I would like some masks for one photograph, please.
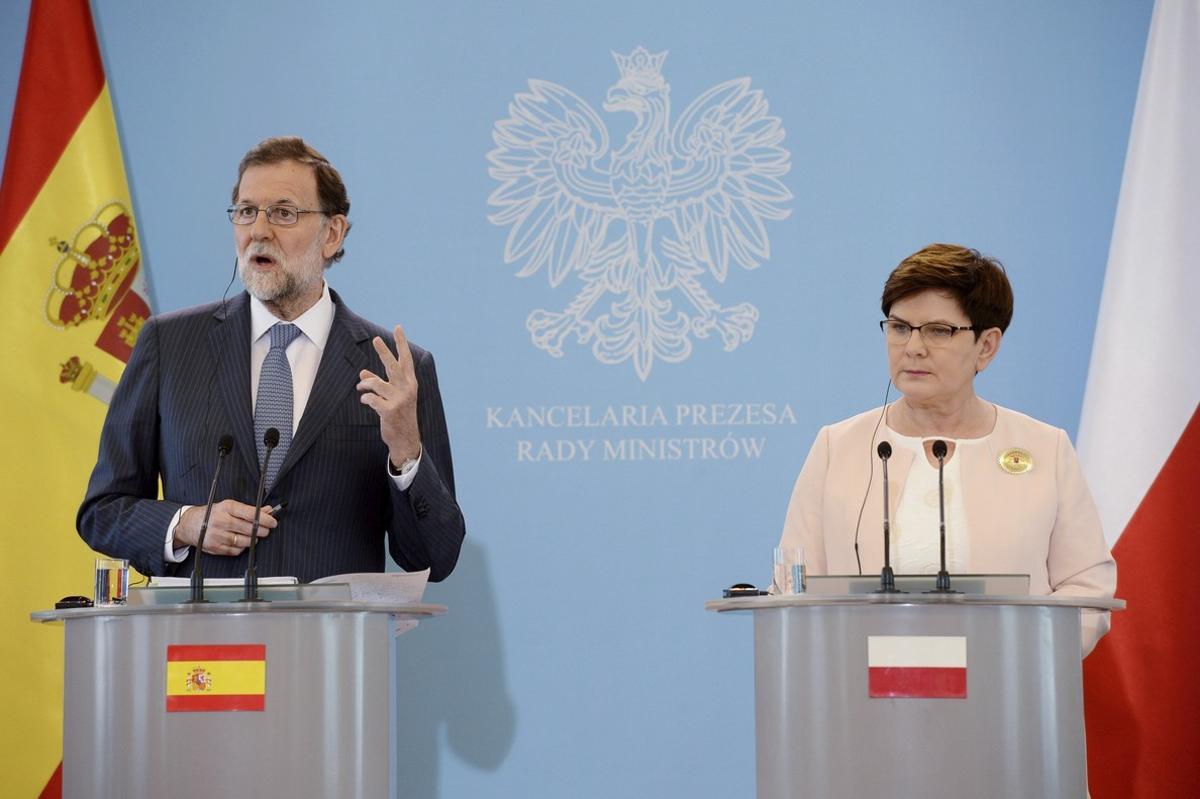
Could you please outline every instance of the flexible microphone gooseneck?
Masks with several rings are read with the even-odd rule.
[[[233,448],[234,438],[227,433],[220,436],[218,444],[218,460],[214,472],[196,547],[193,571],[191,575],[191,596],[189,603],[205,603],[203,592],[202,559],[203,555],[203,547],[215,499],[215,494],[224,459]]]
[[[256,497],[255,512],[249,548],[248,566],[245,574],[243,602],[262,601],[258,595],[256,564],[255,560],[257,535],[259,526],[267,472],[273,450],[278,446],[280,434],[277,428],[271,427],[266,430],[263,439],[265,451]]]
[[[938,460],[939,512],[940,546],[940,568],[933,591],[926,593],[959,593],[952,589],[946,561],[946,541],[943,475],[944,471],[944,461],[948,451],[945,441],[938,439],[932,443],[932,453]]]
[[[896,589],[894,575],[890,560],[890,512],[888,462],[892,454],[892,448],[889,442],[881,441],[877,448],[877,454],[881,461],[882,473],[884,519],[883,524],[884,546],[884,565],[881,571],[880,588],[874,593],[901,593]]]

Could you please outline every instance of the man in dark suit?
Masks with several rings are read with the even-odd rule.
[[[79,533],[96,551],[129,559],[137,570],[150,575],[190,575],[220,437],[231,434],[235,448],[226,458],[204,544],[205,576],[241,576],[246,568],[266,428],[278,428],[281,442],[270,463],[256,557],[260,575],[295,575],[305,581],[336,573],[384,570],[384,535],[392,558],[405,570],[431,569],[431,580],[442,580],[455,566],[464,534],[464,520],[455,498],[450,448],[432,355],[407,341],[399,325],[391,333],[353,314],[324,281],[324,271],[342,256],[350,206],[341,177],[328,161],[299,138],[285,137],[263,141],[242,159],[229,213],[234,228],[239,274],[248,291],[230,300],[152,317],[144,326],[113,399],[102,432],[98,460],[76,520]],[[384,342],[394,336],[395,350]]]

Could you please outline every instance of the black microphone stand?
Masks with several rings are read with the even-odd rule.
[[[190,586],[191,592],[188,603],[205,603],[202,572],[202,565],[203,547],[215,498],[215,493],[225,456],[230,452],[233,446],[233,437],[226,433],[220,437],[218,445],[218,462],[215,469],[196,546],[193,570],[191,576]]]
[[[874,593],[904,593],[895,588],[895,579],[892,567],[890,563],[890,509],[888,467],[888,461],[892,453],[892,449],[889,442],[883,441],[877,446],[877,453],[881,460],[882,469],[884,520],[883,526],[884,538],[884,565],[881,571],[880,586]]]
[[[924,593],[961,593],[952,589],[946,561],[946,539],[943,477],[944,469],[944,461],[948,451],[946,443],[939,439],[933,443],[932,452],[938,460],[939,506],[940,548],[940,569],[937,575],[934,589]]]
[[[279,431],[273,427],[267,429],[264,435],[265,453],[255,503],[255,513],[249,547],[248,566],[245,575],[243,601],[250,602],[267,601],[261,599],[258,595],[256,564],[255,560],[257,535],[260,523],[260,517],[265,489],[265,482],[272,453],[279,441]]]

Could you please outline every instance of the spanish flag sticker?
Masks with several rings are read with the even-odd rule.
[[[263,711],[265,706],[266,644],[214,644],[210,645],[168,645],[166,671],[166,710],[170,712],[203,711]]]

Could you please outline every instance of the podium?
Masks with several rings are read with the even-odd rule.
[[[753,613],[754,635],[757,796],[761,799],[890,796],[949,797],[1086,797],[1086,777],[1081,654],[1081,610],[1121,610],[1123,600],[909,593],[831,596],[797,595],[730,598],[705,603],[709,611]]]
[[[397,777],[388,766],[396,721],[393,629],[398,620],[415,620],[445,612],[438,605],[387,605],[346,600],[295,600],[250,603],[153,604],[43,611],[31,614],[34,621],[65,623],[63,790],[64,799],[103,797],[214,797],[221,796],[365,798],[396,796]],[[229,704],[252,709],[228,710]]]

